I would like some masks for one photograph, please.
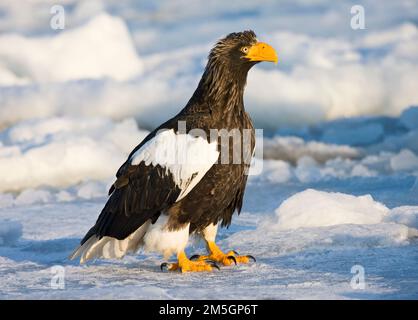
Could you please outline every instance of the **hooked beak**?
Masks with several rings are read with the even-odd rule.
[[[265,61],[277,63],[278,62],[278,58],[276,53],[273,47],[266,43],[261,42],[257,42],[257,43],[250,47],[249,51],[245,57],[249,59],[251,61],[256,61],[258,62]]]

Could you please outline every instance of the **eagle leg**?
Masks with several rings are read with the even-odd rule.
[[[177,254],[178,262],[176,263],[161,263],[161,270],[164,270],[165,268],[170,271],[175,271],[179,270],[184,273],[185,272],[192,272],[211,271],[215,268],[219,270],[219,267],[216,262],[209,259],[197,261],[193,261],[188,259],[184,251],[182,251]]]
[[[215,261],[224,265],[228,266],[234,264],[239,264],[237,263],[245,264],[250,262],[250,260],[257,261],[254,257],[250,255],[241,256],[235,251],[230,251],[226,254],[218,247],[214,241],[206,241],[208,250],[210,255],[195,255],[190,258],[192,260],[201,261],[210,260]]]

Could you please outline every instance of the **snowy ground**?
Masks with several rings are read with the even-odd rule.
[[[418,237],[418,157],[414,154],[416,139],[412,139],[410,145],[405,142],[397,150],[388,142],[395,138],[403,142],[418,129],[404,127],[401,134],[383,136],[384,140],[363,147],[332,145],[295,137],[276,136],[266,141],[266,153],[272,159],[264,160],[262,174],[250,178],[243,213],[237,217],[229,230],[222,230],[218,236],[222,247],[256,255],[257,264],[227,268],[204,276],[207,281],[203,286],[201,275],[162,273],[159,269],[162,258],[156,255],[138,255],[130,256],[121,261],[97,261],[86,266],[80,266],[66,258],[87,230],[94,222],[106,199],[105,193],[111,179],[103,179],[107,174],[99,171],[86,182],[75,183],[76,173],[93,172],[87,165],[82,164],[68,168],[63,164],[62,171],[43,172],[44,183],[51,186],[38,187],[36,177],[26,180],[17,175],[10,185],[20,185],[24,190],[20,192],[2,192],[0,199],[0,260],[1,298],[267,298],[335,298],[339,299],[354,298],[418,298],[418,279],[416,269]],[[35,137],[25,136],[31,152],[37,154],[55,146],[51,153],[66,154],[75,149],[57,141],[68,139],[68,145],[73,146],[73,141],[83,141],[95,131],[86,125],[98,130],[102,124],[95,121],[89,124],[82,123],[80,131],[72,123],[72,135],[66,137],[66,126],[61,125],[57,131],[42,140],[40,122],[34,124],[38,129],[28,129],[34,122],[13,127],[15,136],[20,137],[29,132],[37,132]],[[130,120],[120,123],[104,126],[112,138],[117,127],[121,136],[127,138],[134,133],[140,138],[144,132],[136,132]],[[65,290],[51,289],[52,270],[56,265],[65,267]],[[30,161],[38,161],[36,166],[41,167],[44,158],[31,157],[26,161],[24,148],[16,141],[13,146],[21,152],[19,158],[11,159],[8,168],[13,162],[22,161],[24,167],[30,166]],[[351,285],[353,266],[364,268],[364,290]],[[293,156],[296,162],[281,160],[281,153],[273,151],[287,149],[286,156]],[[203,252],[202,244],[192,242],[189,253]],[[62,181],[62,175],[75,169],[68,181]],[[110,162],[112,154],[119,154],[111,147],[108,155],[104,155]],[[359,119],[343,122],[358,127]],[[334,127],[335,123],[327,123],[320,128]],[[402,128],[403,120],[392,118]],[[41,120],[51,129],[50,120]],[[4,141],[10,140],[10,134],[4,134]],[[56,187],[60,183],[67,183],[67,187]],[[385,123],[380,119],[375,119],[375,123]],[[34,143],[33,138],[39,139],[39,144]],[[406,114],[418,109],[409,109]]]
[[[89,298],[169,299],[194,298],[331,299],[418,299],[418,118],[418,96],[418,37],[416,1],[379,2],[365,1],[367,30],[353,31],[349,26],[351,1],[317,1],[310,5],[305,1],[266,1],[256,5],[240,1],[218,2],[155,1],[152,5],[130,1],[84,1],[69,0],[61,2],[66,6],[67,29],[55,32],[49,28],[49,8],[58,1],[30,1],[23,6],[12,1],[0,2],[0,219],[0,299]],[[257,160],[263,167],[262,173],[250,177],[242,214],[234,219],[231,228],[219,232],[220,247],[256,256],[257,264],[225,268],[206,274],[163,273],[159,268],[162,258],[157,255],[131,255],[120,261],[98,261],[82,266],[66,258],[95,220],[106,200],[106,192],[117,169],[129,152],[146,134],[148,130],[180,109],[191,94],[201,73],[210,44],[225,33],[253,27],[261,39],[272,44],[279,53],[279,66],[258,65],[250,74],[245,100],[258,128],[265,129],[264,160]],[[191,242],[188,254],[203,252],[203,244]],[[65,289],[56,288],[58,276],[63,269]]]

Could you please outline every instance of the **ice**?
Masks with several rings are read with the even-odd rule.
[[[52,197],[51,193],[46,190],[39,189],[33,190],[35,189],[26,189],[23,191],[16,197],[15,202],[16,205],[26,205],[38,203],[47,203],[52,201]]]
[[[330,39],[312,38],[305,35],[277,32],[273,36],[276,45],[282,53],[282,58],[287,64],[288,70],[280,69],[276,71],[257,69],[249,75],[249,85],[252,81],[256,84],[248,87],[248,100],[255,107],[250,109],[258,118],[263,127],[273,127],[272,118],[278,106],[280,110],[282,124],[309,123],[314,123],[324,119],[328,120],[340,117],[349,117],[367,114],[375,114],[398,115],[406,105],[413,104],[418,99],[411,84],[416,82],[411,73],[405,70],[411,67],[415,68],[416,60],[414,56],[399,56],[399,43],[411,50],[416,50],[418,33],[416,26],[412,25],[400,26],[398,36],[401,40],[391,45],[394,51],[385,55],[380,48],[363,47],[362,42],[351,45],[339,39]],[[374,56],[372,60],[363,57],[361,53]],[[378,128],[368,128],[368,130],[378,131]]]
[[[21,236],[22,234],[22,225],[20,222],[8,220],[2,220],[4,219],[0,220],[0,247],[3,246],[10,246],[15,244]]]
[[[415,107],[411,107],[405,110],[402,113],[400,117],[400,121],[404,126],[410,130],[418,129],[418,108],[416,105]]]
[[[281,1],[267,0],[262,3],[214,0],[183,1],[161,0],[149,4],[145,2],[89,1],[74,0],[63,2],[67,23],[63,30],[50,29],[50,9],[57,1],[40,1],[1,1],[0,7],[0,299],[304,299],[416,299],[417,295],[418,129],[417,117],[418,87],[418,35],[416,1],[361,1],[366,10],[366,30],[352,30],[349,25],[351,1]],[[107,200],[107,192],[117,170],[129,153],[150,131],[176,113],[187,103],[201,76],[209,49],[216,40],[230,32],[253,28],[259,39],[275,46],[279,57],[279,65],[261,63],[250,71],[244,98],[246,110],[254,120],[256,127],[264,129],[264,158],[254,160],[262,172],[249,177],[241,215],[235,215],[229,228],[220,228],[217,241],[221,248],[255,256],[258,263],[223,268],[217,273],[194,274],[164,273],[158,269],[164,257],[139,252],[120,260],[98,260],[82,267],[67,258],[97,218]],[[53,290],[50,285],[54,265],[65,269],[66,290]],[[360,291],[350,285],[354,265],[365,267],[366,288]],[[202,243],[191,241],[187,255],[206,252]]]
[[[352,168],[351,175],[351,176],[356,177],[356,176],[363,177],[374,177],[378,175],[379,174],[375,171],[370,169],[364,165],[362,164],[357,164]]]
[[[391,210],[390,215],[386,216],[386,221],[389,221],[405,225],[411,228],[418,229],[418,207],[416,206],[400,206],[402,207],[397,207]]]
[[[321,170],[317,162],[313,158],[308,156],[305,156],[299,159],[298,160],[297,165],[294,171],[296,176],[299,181],[303,182],[316,181],[320,179],[322,175]]]
[[[293,178],[293,171],[291,167],[287,162],[280,160],[257,160],[255,161],[261,161],[264,163],[258,163],[257,166],[263,166],[263,171],[262,175],[250,175],[250,179],[257,179],[263,181],[268,181],[278,183],[283,183],[287,182]]]
[[[17,79],[1,77],[0,85],[12,85],[18,82],[44,82],[65,81],[77,79],[110,77],[119,80],[125,80],[137,75],[143,70],[143,63],[138,57],[132,43],[128,29],[122,19],[105,14],[101,14],[94,17],[84,25],[51,37],[34,37],[30,38],[15,34],[3,34],[0,38],[0,55],[4,65],[6,75],[11,73],[18,77]]]
[[[257,224],[257,229],[235,233],[226,240],[229,247],[239,247],[249,252],[254,245],[264,256],[273,258],[279,255],[284,256],[297,253],[300,259],[309,261],[309,255],[319,251],[336,250],[366,250],[372,248],[407,246],[418,237],[417,220],[417,206],[403,206],[390,209],[383,204],[376,201],[369,195],[355,196],[348,194],[308,189],[291,196],[284,201],[275,211],[275,215],[266,217]]]
[[[394,152],[399,152],[402,148],[406,148],[418,154],[418,130],[412,130],[414,131],[409,131],[405,134],[397,135],[392,135],[388,134],[388,135],[382,143],[372,146],[372,150],[376,151],[377,150],[386,150]]]
[[[77,194],[78,198],[89,199],[106,196],[108,188],[107,188],[106,184],[101,183],[97,181],[89,181],[89,182],[82,184],[78,189]],[[65,201],[67,198],[64,197]]]
[[[66,190],[60,190],[56,195],[56,200],[59,202],[67,202],[75,200],[76,197]]]
[[[315,169],[320,176],[324,177],[328,175],[344,177],[355,176],[376,176],[379,172],[384,173],[402,171],[414,172],[417,170],[418,130],[411,125],[409,130],[405,123],[405,116],[403,115],[399,118],[378,116],[374,117],[347,118],[323,123],[298,129],[283,129],[278,131],[276,136],[265,140],[264,156],[267,158],[282,159],[296,164],[297,170],[306,175],[305,169]],[[409,107],[404,114],[410,114],[411,123],[415,120],[414,111],[416,107]],[[299,160],[305,157],[311,158],[317,163],[309,163]],[[335,172],[334,168],[340,170]]]
[[[0,191],[20,190],[26,188],[32,188],[40,186],[62,187],[76,184],[87,179],[111,179],[120,165],[125,161],[128,154],[145,136],[147,132],[138,129],[133,119],[127,119],[121,122],[115,122],[105,118],[64,118],[56,117],[50,118],[29,120],[18,124],[0,133],[0,138],[3,142],[3,146],[0,146],[0,175],[2,179]]]
[[[390,161],[391,168],[395,171],[412,170],[418,170],[418,157],[411,151],[407,149],[403,149],[405,150],[402,150],[397,154],[392,157]]]
[[[317,250],[348,250],[360,250],[383,247],[403,246],[408,245],[411,239],[411,235],[407,226],[401,224],[387,223],[381,223],[374,225],[356,225],[344,224],[331,226],[326,228],[320,227],[301,228],[296,230],[286,229],[279,231],[270,228],[262,227],[253,231],[247,231],[235,234],[227,239],[228,245],[232,247],[240,247],[242,250],[251,251],[251,246],[258,246],[258,251],[262,256],[272,258],[278,255],[299,254],[301,259],[306,256],[312,251]]]
[[[377,142],[383,138],[384,130],[381,124],[372,124],[374,123],[361,126],[352,126],[345,129],[344,126],[337,126],[338,129],[331,128],[327,130],[323,133],[322,140],[329,143],[335,143],[353,145],[358,146],[365,145],[369,145]]]
[[[279,159],[295,163],[299,158],[308,156],[320,162],[325,162],[326,160],[338,157],[347,158],[357,158],[361,153],[356,149],[349,146],[342,146],[314,141],[307,142],[300,138],[289,136],[285,137],[279,136],[269,139],[264,139],[263,143],[264,147],[263,157],[267,159]]]
[[[270,224],[269,227],[280,229],[292,229],[308,227],[319,227],[336,225],[341,224],[374,224],[382,221],[383,217],[388,214],[389,209],[381,203],[375,202],[370,195],[365,195],[357,197],[351,195],[339,193],[331,193],[310,189],[304,191],[294,195],[282,203],[280,207],[275,212],[277,217],[277,221],[274,225]]]
[[[14,198],[12,194],[6,193],[0,193],[0,208],[8,207],[13,205],[14,201]]]
[[[24,18],[31,22],[31,34],[16,33],[11,21],[4,20],[3,34],[0,38],[0,125],[34,117],[60,115],[100,115],[119,120],[128,117],[135,117],[144,129],[156,126],[183,107],[195,88],[203,69],[208,50],[214,41],[228,32],[248,27],[246,6],[227,5],[216,2],[223,9],[217,9],[213,3],[210,8],[219,23],[208,29],[203,20],[194,20],[193,14],[202,14],[199,10],[192,10],[184,3],[172,5],[162,0],[152,8],[140,4],[126,11],[141,12],[137,21],[117,4],[110,6],[106,1],[87,5],[74,1],[75,9],[66,12],[70,25],[60,32],[49,29],[48,10],[36,10],[37,4],[24,6],[31,12],[37,11],[38,19],[25,14]],[[246,104],[258,127],[271,131],[284,126],[310,124],[332,119],[365,115],[386,115],[397,116],[406,108],[418,101],[417,85],[418,61],[414,53],[418,51],[418,33],[416,25],[402,19],[388,22],[380,28],[354,35],[341,25],[347,15],[328,21],[317,16],[318,9],[303,2],[288,3],[284,6],[269,1],[262,9],[249,4],[247,9],[255,14],[251,19],[259,37],[275,46],[280,56],[279,66],[258,66],[249,73]],[[359,128],[352,138],[360,144],[369,143],[381,138],[381,129],[377,123]],[[295,13],[302,9],[312,20],[303,19],[304,25],[312,23],[312,29],[301,29],[294,26],[301,17]],[[380,24],[381,8],[369,2],[374,9],[367,19]],[[174,10],[184,20],[178,28],[167,28],[163,23],[173,23]],[[13,16],[24,9],[5,4],[4,11]],[[409,15],[408,5],[394,5],[398,13]],[[331,8],[328,16],[332,17],[343,9],[329,2]],[[160,18],[152,21],[143,20],[149,10]],[[236,11],[234,21],[225,18]],[[272,12],[285,14],[279,20]],[[334,139],[332,131],[327,133],[327,139]],[[263,16],[263,24],[254,16]]]

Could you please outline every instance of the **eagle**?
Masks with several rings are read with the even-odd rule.
[[[160,265],[162,270],[189,272],[212,271],[222,265],[228,266],[239,263],[248,263],[256,258],[250,255],[240,255],[234,250],[224,253],[215,242],[218,226],[229,227],[234,212],[240,213],[251,160],[255,145],[255,131],[250,117],[245,111],[243,97],[248,72],[253,66],[262,61],[277,62],[277,54],[271,45],[259,41],[252,30],[240,32],[234,32],[219,40],[209,53],[207,65],[195,91],[185,107],[175,116],[159,126],[134,148],[117,172],[115,181],[109,191],[109,197],[94,226],[89,230],[69,259],[80,257],[80,263],[97,258],[119,258],[142,249],[147,252],[159,252],[167,259],[175,253],[178,260],[174,263],[165,262]],[[203,238],[208,251],[206,255],[187,256],[185,250],[190,235]]]

